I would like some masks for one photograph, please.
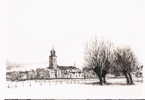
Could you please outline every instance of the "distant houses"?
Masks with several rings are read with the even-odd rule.
[[[6,79],[9,81],[17,81],[32,80],[50,79],[71,79],[76,78],[74,79],[79,78],[77,79],[81,78],[84,78],[84,74],[83,71],[75,66],[63,66],[57,65],[57,57],[55,53],[55,51],[53,48],[50,52],[49,61],[49,66],[45,68],[40,68],[24,71],[10,71],[6,73]]]
[[[35,69],[37,70],[23,71],[17,71],[7,72],[6,75],[6,79],[9,81],[18,81],[31,80],[35,80],[50,79],[72,79],[76,78],[74,79],[79,78],[77,79],[82,78],[84,78],[84,74],[81,70],[77,68],[72,66],[64,68],[62,68],[62,66],[57,69],[41,68]]]

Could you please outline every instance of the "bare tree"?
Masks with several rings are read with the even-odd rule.
[[[106,83],[106,79],[105,78],[107,73],[110,73],[112,69],[113,70],[113,74],[119,73],[123,73],[125,76],[127,80],[127,84],[133,84],[133,80],[131,74],[131,72],[136,70],[137,61],[135,56],[133,52],[129,47],[123,48],[115,48],[111,42],[109,41],[104,41],[102,40],[100,41],[96,39],[95,40],[88,44],[86,50],[87,50],[86,54],[85,59],[86,62],[85,67],[89,67],[92,68],[98,77],[100,81],[100,84]]]
[[[116,69],[120,69],[121,73],[122,71],[125,76],[127,80],[127,84],[133,84],[133,80],[131,74],[131,72],[135,71],[137,68],[137,60],[135,56],[135,55],[131,49],[132,48],[127,47],[123,48],[117,48],[114,50],[115,60],[114,60],[117,66]]]
[[[88,43],[87,50],[85,58],[86,64],[87,67],[91,67],[94,71],[98,77],[100,81],[101,86],[102,84],[105,83],[106,83],[105,77],[109,69],[112,62],[111,63],[112,49],[111,51],[112,47],[112,43],[109,41],[100,41],[96,39],[93,41],[89,44]]]

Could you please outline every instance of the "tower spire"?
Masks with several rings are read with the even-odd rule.
[[[57,67],[57,58],[56,53],[53,47],[50,52],[49,61],[49,67],[52,68],[56,69]]]

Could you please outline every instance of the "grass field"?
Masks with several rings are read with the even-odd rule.
[[[126,99],[131,98],[133,99],[138,98],[144,98],[145,96],[144,94],[145,90],[144,85],[141,80],[141,79],[134,80],[135,85],[126,85],[126,81],[125,78],[111,78],[106,80],[108,84],[101,86],[98,84],[99,80],[95,79],[67,79],[69,80],[63,79],[45,80],[35,80],[29,81],[11,82],[7,82],[7,87],[10,87],[5,89],[8,89],[4,91],[8,91],[7,92],[2,94],[6,94],[5,96],[7,97],[7,93],[8,95],[9,93],[9,97],[14,98],[12,97],[27,98],[45,98],[66,99],[73,98],[71,99],[76,99],[80,98],[82,99],[91,98],[95,99],[96,98],[103,98],[107,99],[112,98],[110,99],[117,98],[122,98]]]
[[[16,81],[10,82],[12,81],[7,81],[7,87],[10,88],[25,87],[46,87],[52,85],[71,85],[75,84],[82,85],[93,85],[95,86],[99,85],[98,82],[99,84],[99,80],[97,79],[52,79],[50,80],[32,80],[22,81],[14,82]],[[106,86],[109,85],[118,86],[116,85],[120,86],[119,85],[121,86],[122,84],[122,86],[126,85],[126,79],[123,77],[119,78],[107,78],[107,84],[105,84]],[[140,78],[136,79],[138,78],[135,79],[134,77],[134,81],[135,85],[139,85],[143,83],[143,80]]]

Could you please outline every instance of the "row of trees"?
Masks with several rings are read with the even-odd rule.
[[[123,75],[125,75],[127,82],[127,84],[133,84],[133,80],[131,74],[135,69],[136,71],[137,65],[137,61],[136,57],[131,49],[132,48],[126,47],[118,47],[114,46],[110,41],[99,40],[95,39],[94,40],[88,43],[85,56],[85,62],[86,62],[85,66],[93,69],[94,71],[97,75],[100,81],[100,84],[106,83],[106,79],[105,78],[107,73],[111,73],[122,72]]]

